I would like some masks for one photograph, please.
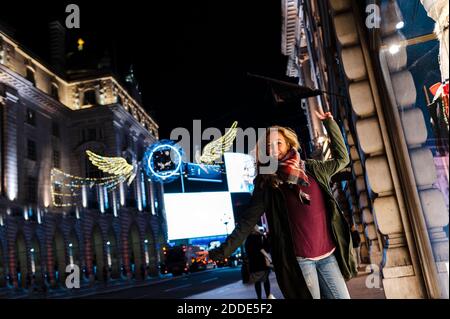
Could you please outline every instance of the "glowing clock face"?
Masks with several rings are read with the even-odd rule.
[[[143,162],[146,173],[154,181],[170,182],[181,176],[180,175],[180,171],[182,163],[182,157],[183,151],[175,142],[168,140],[162,140],[149,147],[145,152]]]

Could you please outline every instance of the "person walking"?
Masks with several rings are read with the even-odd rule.
[[[256,293],[258,299],[262,299],[262,283],[264,286],[265,294],[267,299],[276,299],[270,291],[270,278],[269,280],[271,261],[267,258],[270,258],[268,252],[270,251],[267,237],[261,232],[258,225],[255,225],[254,229],[247,238],[245,244],[245,249],[248,257],[249,277],[249,282],[254,284]]]

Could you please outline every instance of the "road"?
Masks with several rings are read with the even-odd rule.
[[[237,282],[241,280],[241,272],[240,267],[232,268],[221,268],[189,274],[154,283],[143,287],[136,287],[114,292],[102,293],[87,297],[84,299],[181,299],[215,289],[222,286]]]

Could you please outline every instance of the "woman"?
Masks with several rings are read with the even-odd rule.
[[[333,159],[322,161],[309,159],[303,162],[298,154],[299,144],[296,134],[292,130],[281,127],[271,127],[266,132],[266,148],[260,148],[257,153],[264,152],[271,157],[278,160],[278,168],[275,174],[258,174],[254,181],[255,188],[252,197],[250,206],[244,213],[235,229],[221,246],[210,252],[211,258],[222,258],[231,254],[244,240],[259,220],[261,215],[265,212],[269,223],[272,259],[279,287],[285,298],[317,299],[321,298],[350,299],[345,281],[357,275],[352,241],[349,226],[339,206],[333,196],[329,185],[332,176],[347,166],[349,162],[347,150],[339,128],[330,113],[316,112],[330,136]],[[262,165],[259,161],[262,155],[257,155],[257,164]]]
[[[267,264],[265,254],[267,254],[269,250],[268,239],[260,232],[258,224],[257,226],[256,224],[253,230],[246,240],[245,244],[245,248],[248,259],[250,276],[249,281],[255,285],[255,289],[258,299],[262,299],[262,282],[264,285],[265,293],[267,299],[276,299],[270,292],[270,281],[269,277],[270,273],[270,269]]]

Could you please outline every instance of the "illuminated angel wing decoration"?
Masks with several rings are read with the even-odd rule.
[[[54,207],[69,207],[79,205],[82,198],[82,190],[86,187],[91,188],[94,186],[102,186],[104,190],[109,192],[114,190],[120,184],[128,180],[128,186],[134,180],[137,170],[137,166],[135,163],[131,164],[127,163],[126,159],[119,157],[103,157],[88,150],[86,152],[91,163],[104,172],[111,176],[97,178],[83,177],[70,174],[55,168],[51,169],[51,193]]]
[[[92,164],[102,171],[109,174],[114,175],[120,178],[121,176],[124,180],[128,180],[128,185],[130,185],[134,179],[136,175],[136,171],[137,165],[133,165],[128,163],[125,158],[119,157],[107,157],[101,156],[88,150],[87,149],[86,153],[88,157]]]
[[[200,163],[210,164],[214,163],[214,161],[220,158],[224,152],[228,150],[232,145],[237,133],[237,121],[235,121],[230,128],[222,137],[207,144],[204,148],[201,156],[200,157]]]

